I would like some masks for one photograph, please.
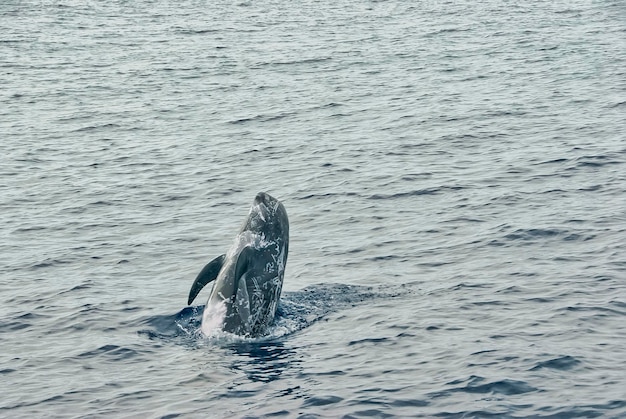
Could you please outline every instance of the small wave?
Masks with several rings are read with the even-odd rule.
[[[3,321],[0,325],[0,332],[8,332],[22,330],[28,328],[32,326],[34,321],[41,318],[43,316],[32,313],[25,313],[21,314],[18,314],[11,318]]]
[[[187,35],[201,35],[209,33],[215,33],[220,31],[220,29],[206,29],[208,28],[201,29],[197,29],[183,28],[179,27],[174,29],[175,32],[180,34]]]
[[[49,227],[46,226],[31,226],[27,227],[21,227],[17,228],[12,232],[15,233],[21,233],[34,232],[38,232],[44,230],[45,230]]]
[[[330,193],[326,193],[308,194],[300,197],[296,197],[295,199],[304,200],[308,199],[321,198],[325,198],[337,196],[358,196],[358,194],[353,192],[339,192],[335,193],[329,192]]]
[[[602,315],[604,316],[609,314],[614,315],[626,316],[626,311],[623,311],[609,307],[597,306],[590,306],[579,303],[574,305],[570,305],[557,309],[559,311],[582,312],[594,312],[598,315]]]
[[[131,358],[137,355],[139,353],[137,351],[129,348],[121,347],[116,345],[108,344],[101,347],[95,350],[85,352],[78,355],[79,358],[90,358],[100,356],[104,356],[107,358],[115,360],[123,360]]]
[[[48,258],[43,261],[31,265],[31,268],[34,269],[46,268],[63,264],[67,264],[71,262],[70,261],[57,259],[52,259]]]
[[[578,188],[577,190],[581,192],[594,192],[603,189],[603,185],[599,185],[593,185],[586,187]]]
[[[463,27],[465,28],[457,27],[451,27],[449,28],[444,28],[434,31],[425,34],[425,37],[432,37],[450,33],[462,32],[466,32],[471,30],[471,28],[469,27]]]
[[[624,163],[624,159],[617,153],[606,153],[608,154],[588,155],[582,156],[575,159],[575,165],[566,170],[576,170],[582,168],[598,168],[609,165],[622,164]]]
[[[429,402],[423,400],[417,399],[397,399],[390,402],[391,405],[397,407],[424,407],[429,405]]]
[[[94,282],[90,281],[85,282],[85,283],[73,286],[72,288],[60,291],[59,291],[57,295],[62,295],[79,291],[92,288]]]
[[[532,240],[538,238],[542,238],[555,237],[564,233],[564,230],[552,229],[519,229],[505,236],[506,240]]]
[[[500,380],[482,384],[484,378],[482,377],[472,376],[469,383],[462,387],[456,387],[436,393],[434,397],[449,396],[453,393],[457,392],[475,394],[487,394],[518,395],[539,390],[526,383],[527,382],[508,379]],[[458,384],[460,381],[455,381],[449,384]]]
[[[458,191],[466,188],[465,186],[457,185],[445,185],[447,186],[442,186],[425,188],[411,191],[393,193],[391,194],[375,194],[368,197],[368,199],[379,200],[390,199],[405,198],[414,196],[429,195],[434,195],[438,194],[442,192],[451,191]]]
[[[327,396],[315,396],[307,398],[303,403],[301,407],[324,406],[341,402],[344,399],[338,396],[329,395]]]
[[[91,126],[87,126],[76,129],[72,132],[76,133],[100,130],[105,130],[109,129],[120,128],[120,125],[116,124],[108,123],[107,124],[95,125]]]
[[[617,102],[607,106],[607,107],[611,108],[615,108],[623,106],[626,106],[626,101],[620,101],[622,102]]]
[[[377,200],[381,200],[402,198],[414,196],[425,195],[434,195],[440,192],[440,188],[433,187],[431,188],[426,188],[418,190],[404,192],[400,192],[392,194],[375,194],[368,197],[368,199]]]
[[[537,165],[556,164],[566,163],[570,160],[566,158],[555,158],[557,159],[553,159],[542,161],[535,164]]]
[[[295,112],[281,112],[276,114],[259,114],[252,117],[248,117],[240,118],[233,120],[229,121],[230,124],[236,124],[234,125],[244,124],[250,122],[266,122],[275,121],[292,116],[298,114]]]
[[[257,67],[270,66],[291,66],[303,64],[307,65],[310,64],[322,63],[324,62],[331,61],[333,58],[329,56],[324,56],[320,57],[316,57],[299,59],[294,60],[278,61],[262,62],[257,64]]]
[[[561,240],[566,242],[573,241],[586,241],[595,238],[595,235],[591,234],[585,234],[582,232],[574,232],[566,229],[552,228],[530,228],[526,229],[518,229],[512,232],[506,234],[500,239],[491,240],[488,244],[492,246],[505,246],[509,244],[516,243],[520,245],[527,245],[548,240]]]
[[[566,355],[567,356],[562,356],[545,361],[539,362],[532,368],[529,370],[533,371],[543,369],[545,368],[561,370],[569,370],[582,363],[580,361],[572,356]]]
[[[383,338],[367,338],[359,340],[351,341],[348,344],[348,346],[361,345],[366,344],[377,345],[384,342],[388,341],[389,339],[385,337],[381,337]]]

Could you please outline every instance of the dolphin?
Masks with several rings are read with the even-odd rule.
[[[189,292],[188,303],[189,306],[206,284],[215,281],[202,316],[201,331],[205,336],[219,330],[248,337],[263,336],[273,321],[282,289],[289,244],[289,224],[286,210],[281,202],[264,192],[260,192],[256,196],[245,221],[228,252],[210,261],[197,276]]]

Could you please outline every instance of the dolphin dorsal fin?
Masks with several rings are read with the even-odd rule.
[[[225,254],[223,254],[214,259],[207,264],[201,271],[196,278],[193,284],[189,293],[188,300],[188,305],[192,305],[191,304],[198,294],[204,287],[208,283],[216,279],[222,267],[225,258]]]

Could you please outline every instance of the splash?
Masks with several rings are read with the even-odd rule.
[[[216,331],[220,331],[224,322],[226,316],[227,310],[226,304],[224,299],[216,304],[212,304],[203,311],[203,318],[201,328],[202,333],[207,336],[213,335]]]
[[[198,346],[242,342],[263,342],[283,337],[303,330],[333,313],[377,300],[401,297],[411,293],[406,288],[400,287],[394,290],[389,287],[372,287],[338,284],[318,284],[293,292],[285,292],[279,302],[274,320],[264,335],[256,338],[241,336],[222,331],[219,326],[223,320],[226,313],[224,304],[220,304],[203,312],[204,306],[187,307],[175,315],[154,317],[145,321],[152,329],[139,331],[152,339],[174,340],[186,345]],[[207,316],[207,328],[201,329],[201,321],[203,316]]]

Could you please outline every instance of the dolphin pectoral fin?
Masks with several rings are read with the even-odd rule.
[[[236,289],[235,304],[240,317],[242,326],[246,333],[250,333],[250,327],[249,320],[251,312],[251,307],[249,294],[247,288],[247,282],[251,273],[249,270],[250,261],[253,260],[256,250],[249,246],[245,246],[238,255],[235,271],[235,280],[237,284]]]
[[[235,301],[235,304],[243,325],[246,330],[249,328],[248,321],[250,314],[250,300],[247,288],[247,283],[246,279],[248,271],[239,278]]]
[[[248,265],[255,251],[254,249],[249,246],[245,246],[240,252],[237,258],[235,270],[234,275],[235,273],[235,280],[238,281],[244,274],[248,269]]]
[[[198,275],[195,280],[193,284],[189,293],[188,300],[188,305],[190,305],[199,293],[204,287],[208,283],[216,279],[222,267],[225,258],[225,254],[224,254],[214,259],[205,266]]]

